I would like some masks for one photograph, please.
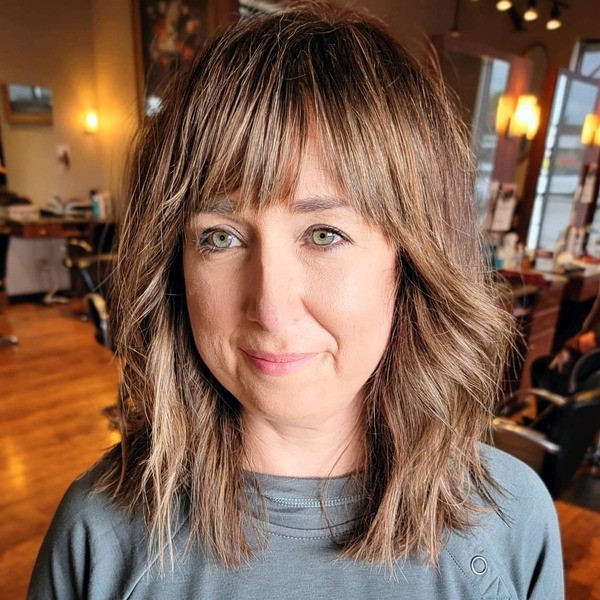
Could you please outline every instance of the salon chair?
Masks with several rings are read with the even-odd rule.
[[[85,240],[78,238],[71,238],[66,241],[65,247],[66,251],[65,266],[70,270],[73,293],[74,297],[85,298],[87,309],[85,320],[90,320],[95,327],[95,338],[97,342],[115,352],[110,330],[107,302],[110,293],[109,288],[110,274],[112,270],[114,256],[110,254],[100,254]],[[118,403],[103,408],[102,413],[108,420],[112,428],[119,428]]]
[[[569,389],[574,390],[565,397],[542,389],[533,388],[515,393],[506,401],[493,422],[493,434],[495,446],[517,457],[534,469],[541,477],[553,498],[557,498],[568,486],[595,444],[600,430],[600,350],[596,350],[581,357],[576,363],[570,376]],[[526,405],[532,410],[531,403],[540,401],[541,409],[530,412],[530,416],[517,418],[514,409]],[[526,403],[516,403],[511,401],[518,394],[526,399]]]
[[[107,287],[114,256],[110,253],[97,253],[86,240],[75,238],[68,238],[65,244],[65,257],[64,264],[70,270],[73,294],[76,297],[83,298],[86,294],[98,292],[104,296],[107,296]]]
[[[83,298],[86,292],[91,292],[93,289],[93,283],[85,278],[85,274],[80,272],[79,265],[79,261],[92,255],[93,251],[91,246],[87,241],[77,238],[68,238],[65,242],[65,252],[64,265],[69,270],[71,281],[71,288],[73,297],[79,298]]]
[[[108,348],[114,353],[115,349],[111,332],[109,314],[106,299],[99,293],[93,292],[86,295],[90,319],[95,328],[95,338],[98,343]],[[102,408],[102,413],[108,420],[111,427],[119,430],[120,390],[118,391],[117,403]]]
[[[103,298],[108,296],[108,283],[113,263],[113,255],[109,253],[103,254],[98,253],[88,241],[78,238],[70,238],[65,241],[65,253],[64,264],[69,269],[71,282],[71,294],[73,298],[82,301],[91,293],[97,293]],[[86,310],[78,309],[76,313],[82,321],[87,321],[90,316]],[[88,300],[88,309],[90,305]]]
[[[0,229],[0,294],[4,294],[6,291],[5,283],[6,273],[6,269],[8,254],[8,250],[10,239],[10,232],[4,229]],[[2,335],[0,332],[0,346],[9,346],[16,345],[18,341],[17,337],[12,335],[8,336]]]
[[[89,293],[86,297],[90,319],[95,327],[95,337],[97,342],[114,352],[114,346],[110,331],[108,310],[105,298],[101,295],[97,293]]]

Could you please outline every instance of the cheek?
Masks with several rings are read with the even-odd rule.
[[[319,294],[321,300],[320,313],[322,315],[321,322],[335,337],[340,355],[350,361],[343,361],[351,368],[355,368],[356,362],[364,361],[375,368],[387,346],[393,321],[396,281],[395,257],[386,255],[375,260],[358,260],[344,268],[337,269],[333,275],[330,274]]]
[[[232,332],[235,328],[236,322],[233,310],[235,303],[232,296],[232,290],[222,285],[213,277],[202,275],[199,270],[184,269],[186,297],[189,317],[196,346],[203,360],[211,370],[219,369],[226,361],[225,350]]]

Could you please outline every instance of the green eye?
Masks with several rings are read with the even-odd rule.
[[[312,234],[312,239],[315,244],[321,246],[326,246],[332,244],[335,240],[336,234],[330,231],[323,229],[315,229]]]
[[[232,245],[233,241],[233,236],[225,231],[216,231],[210,234],[209,239],[210,243],[216,248],[223,249],[228,248]]]

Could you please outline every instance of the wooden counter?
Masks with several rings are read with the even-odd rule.
[[[583,272],[568,275],[568,282],[565,289],[564,299],[574,302],[581,302],[589,300],[593,300],[597,297],[600,286],[600,269],[596,268],[592,269],[587,269]]]
[[[532,362],[540,356],[552,353],[555,338],[562,304],[564,291],[568,281],[565,277],[551,274],[543,274],[547,284],[540,286],[534,285],[514,280],[504,280],[499,282],[501,292],[507,299],[507,306],[516,319],[522,337],[516,340],[516,346],[509,360],[506,387],[506,391],[512,391],[516,389],[530,387],[530,380],[529,373]]]
[[[73,217],[45,217],[30,221],[5,220],[5,225],[9,230],[11,235],[17,237],[25,239],[56,238],[68,238],[73,237],[89,239],[94,228],[100,225],[101,226],[109,224],[109,221],[85,218]]]

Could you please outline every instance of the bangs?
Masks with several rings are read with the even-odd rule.
[[[363,15],[340,19],[284,10],[280,13],[251,18],[234,26],[227,34],[216,39],[201,52],[190,69],[177,78],[166,95],[164,111],[154,123],[155,147],[165,140],[155,162],[170,165],[160,181],[145,183],[155,189],[161,188],[163,215],[174,215],[179,232],[192,216],[228,201],[235,212],[289,201],[296,190],[300,166],[308,148],[317,153],[319,164],[356,212],[371,224],[376,225],[397,248],[414,257],[435,253],[450,262],[464,256],[465,231],[471,231],[474,207],[472,200],[472,166],[467,143],[438,79],[423,69],[415,58],[376,23]]]
[[[190,142],[193,158],[188,217],[197,212],[204,212],[225,199],[234,203],[234,211],[251,207],[258,208],[289,200],[294,192],[302,159],[309,146],[316,151],[320,164],[359,214],[387,229],[395,219],[390,212],[390,206],[398,206],[384,141],[390,134],[390,125],[395,120],[386,99],[386,84],[393,76],[379,62],[393,63],[393,48],[373,47],[368,26],[345,27],[318,22],[320,31],[315,32],[315,23],[286,23],[287,15],[282,13],[280,20],[256,18],[254,27],[247,24],[240,35],[231,36],[226,43],[209,47],[197,61],[194,87],[188,113],[196,124]]]

